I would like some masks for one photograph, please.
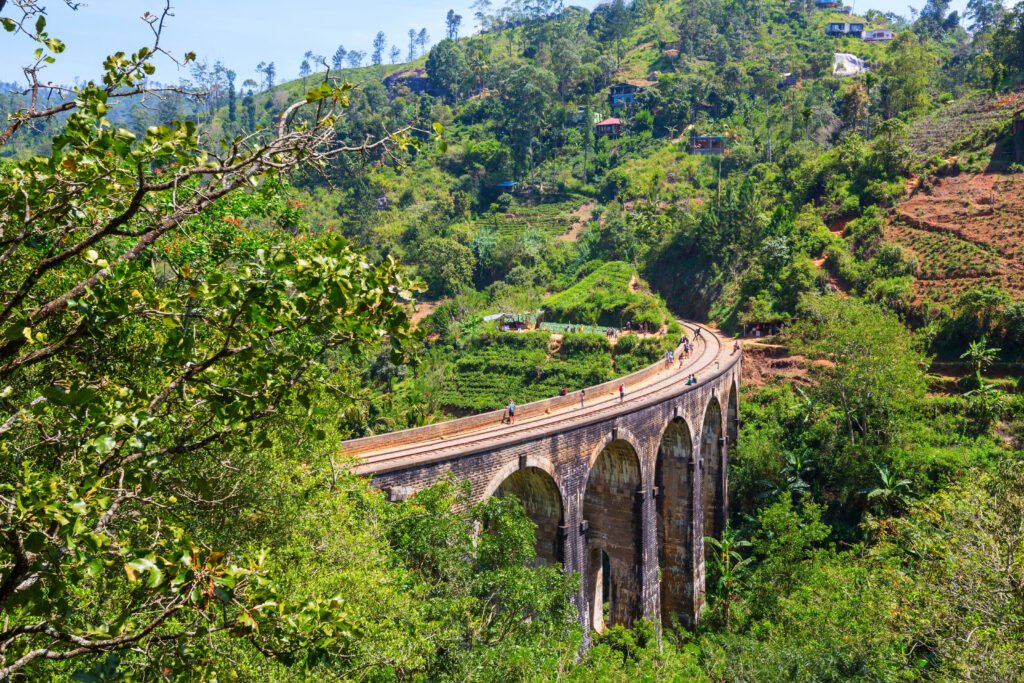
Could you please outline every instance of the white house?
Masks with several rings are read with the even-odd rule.
[[[868,42],[877,42],[894,40],[894,34],[892,30],[888,29],[874,29],[863,32],[862,37],[863,41]]]

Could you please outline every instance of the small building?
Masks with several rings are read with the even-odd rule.
[[[697,135],[692,138],[688,147],[689,153],[706,155],[713,154],[722,154],[725,149],[725,137],[716,135]]]
[[[641,80],[631,80],[612,85],[609,90],[609,104],[613,110],[621,107],[634,105],[637,93],[638,94],[655,83],[651,81]]]
[[[779,88],[787,88],[794,87],[799,84],[799,77],[791,72],[788,72],[780,74]]]
[[[622,121],[617,118],[607,118],[597,123],[594,127],[595,135],[599,137],[605,136],[618,138],[621,134],[622,128]]]
[[[839,0],[815,0],[815,7],[818,9],[840,9],[843,7],[843,3]]]
[[[889,29],[874,29],[863,32],[862,40],[866,42],[875,42],[890,41],[894,39],[894,32]]]
[[[826,28],[826,34],[833,37],[846,36],[860,38],[865,30],[865,24],[861,22],[830,22]]]
[[[521,332],[537,328],[541,315],[541,311],[535,312],[499,313],[482,317],[482,321],[495,323],[498,330],[505,332]]]
[[[494,186],[503,192],[514,193],[519,184],[519,181],[505,181],[498,183]]]

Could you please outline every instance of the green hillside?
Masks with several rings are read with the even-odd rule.
[[[588,9],[550,0],[475,2],[476,35],[447,15],[450,35],[411,63],[284,75],[262,66],[259,79],[190,56],[164,74],[162,52],[98,37],[120,53],[83,71],[73,92],[42,83],[29,94],[0,85],[0,681],[782,681],[1015,681],[1024,678],[1024,521],[1024,8],[971,0],[963,17],[938,0],[902,16],[857,6],[855,16],[805,0],[612,0]],[[576,610],[581,580],[609,621],[637,577],[672,577],[667,541],[701,511],[678,506],[667,441],[635,444],[640,485],[620,490],[633,538],[658,543],[639,567],[601,561],[607,542],[585,495],[544,507],[546,531],[584,553],[593,572],[586,579],[538,559],[536,511],[512,495],[472,499],[489,480],[446,480],[409,497],[354,475],[343,442],[580,390],[658,362],[677,340],[681,316],[744,340],[724,352],[743,353],[738,430],[717,442],[728,449],[728,524],[704,544],[705,605],[693,629],[672,608],[585,634]],[[95,12],[88,3],[0,0],[0,23],[28,78],[65,54],[57,12]],[[526,499],[566,488],[525,466],[516,471]],[[892,41],[826,35],[830,23],[893,31]],[[836,52],[864,61],[858,75],[833,76]],[[628,450],[617,445],[614,477],[630,482]],[[705,450],[677,469],[704,477]],[[696,423],[692,443],[706,449],[715,434]],[[287,8],[317,22],[316,3]],[[639,328],[668,335],[621,334],[605,328]],[[186,78],[169,91],[155,79]],[[566,476],[591,481],[583,466]]]

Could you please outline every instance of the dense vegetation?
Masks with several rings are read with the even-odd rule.
[[[554,2],[477,3],[479,34],[461,37],[453,14],[448,37],[427,51],[425,32],[410,32],[409,64],[383,65],[381,42],[369,68],[350,50],[285,82],[265,63],[258,82],[187,55],[194,95],[150,98],[160,54],[150,47],[108,59],[102,78],[65,90],[44,87],[45,63],[64,52],[36,0],[0,2],[4,29],[29,49],[29,93],[0,88],[0,332],[0,680],[610,680],[783,681],[1016,680],[1024,643],[1024,455],[1024,403],[1013,364],[1024,351],[1024,304],[1011,286],[977,282],[941,299],[921,294],[921,281],[989,276],[1012,255],[941,233],[910,233],[907,192],[921,203],[951,174],[1016,176],[1007,108],[968,126],[955,124],[962,102],[1011,100],[1024,77],[1024,9],[971,0],[965,22],[942,0],[930,0],[914,18],[866,11],[868,25],[894,29],[895,40],[876,44],[824,35],[825,23],[855,17],[782,0],[614,0],[591,11]],[[445,482],[400,504],[388,504],[337,457],[340,441],[577,389],[656,362],[675,338],[677,314],[713,321],[728,331],[765,323],[787,323],[777,343],[796,358],[816,361],[794,381],[769,377],[745,389],[741,437],[730,457],[731,524],[708,557],[709,605],[698,630],[612,627],[579,659],[583,638],[570,599],[579,578],[535,563],[532,524],[514,497],[471,505],[460,482]],[[531,315],[540,310],[557,331],[501,332],[487,314]],[[666,338],[566,332],[594,325],[669,327]],[[830,75],[835,51],[854,52],[872,66],[856,78]],[[611,111],[607,86],[629,79],[646,83],[632,104]],[[697,133],[723,136],[726,155],[691,155],[687,145]],[[622,136],[597,136],[592,124],[613,113],[624,121]],[[414,330],[408,317],[417,293],[434,309]],[[952,380],[930,374],[935,355],[958,362]]]

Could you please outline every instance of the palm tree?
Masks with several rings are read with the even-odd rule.
[[[738,549],[752,545],[747,541],[741,540],[737,531],[727,524],[720,540],[709,536],[704,539],[715,551],[710,554],[712,574],[716,577],[715,590],[722,602],[723,610],[723,624],[728,630],[730,621],[730,605],[745,573],[747,566],[753,561],[751,557],[743,558]]]
[[[984,371],[992,365],[1001,349],[988,347],[985,335],[983,335],[980,340],[972,341],[967,350],[959,358],[968,360],[978,380],[978,386],[982,386],[982,380],[981,376]]]
[[[810,486],[806,478],[807,474],[812,470],[812,461],[808,456],[809,450],[801,453],[790,453],[786,455],[785,466],[781,469],[780,474],[785,477],[785,488],[796,498],[810,491]]]
[[[876,468],[879,474],[879,485],[871,490],[866,491],[867,501],[876,501],[883,514],[894,514],[904,510],[908,507],[912,483],[909,479],[900,479],[896,473],[890,470],[887,464],[877,464]]]

